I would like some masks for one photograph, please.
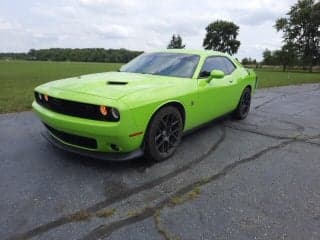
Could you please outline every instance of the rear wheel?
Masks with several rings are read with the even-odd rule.
[[[239,103],[236,110],[233,113],[233,117],[236,119],[241,120],[246,118],[249,112],[251,103],[251,91],[249,87],[246,87],[243,92],[240,99]]]
[[[160,109],[152,119],[149,125],[145,140],[145,156],[149,159],[156,162],[162,161],[172,156],[180,143],[183,129],[183,123],[182,118],[180,112],[176,108],[171,106],[167,106]]]

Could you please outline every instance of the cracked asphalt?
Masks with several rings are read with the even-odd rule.
[[[138,159],[130,162],[112,163],[87,158],[58,150],[48,144],[39,134],[44,128],[32,112],[0,114],[0,239],[164,239],[320,239],[320,84],[305,85],[274,88],[259,90],[255,94],[249,116],[244,121],[234,121],[227,117],[217,120],[184,138],[177,152],[171,159],[151,166],[146,159]]]

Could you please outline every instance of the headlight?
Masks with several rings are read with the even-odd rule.
[[[108,121],[119,121],[120,119],[120,115],[119,111],[115,108],[102,105],[101,105],[99,109],[99,111],[103,118],[107,120]]]
[[[108,107],[104,106],[100,106],[100,112],[103,116],[107,116],[108,114]]]
[[[120,115],[119,111],[115,108],[111,108],[111,114],[114,119],[119,120],[120,116]]]

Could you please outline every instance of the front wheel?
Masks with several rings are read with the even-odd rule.
[[[183,128],[183,121],[180,113],[177,108],[172,106],[168,106],[160,109],[152,119],[149,126],[145,139],[145,156],[155,162],[159,162],[164,160],[168,158],[173,155],[179,144],[181,140]]]
[[[251,91],[249,87],[246,87],[243,92],[242,94],[236,110],[233,113],[233,117],[236,119],[241,120],[246,118],[249,112],[251,103]]]

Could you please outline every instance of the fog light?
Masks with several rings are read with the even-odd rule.
[[[119,145],[118,147],[116,144],[111,144],[110,146],[113,150],[118,152],[119,151],[120,151]]]
[[[107,116],[108,114],[108,110],[106,106],[100,106],[100,112],[103,116]]]

